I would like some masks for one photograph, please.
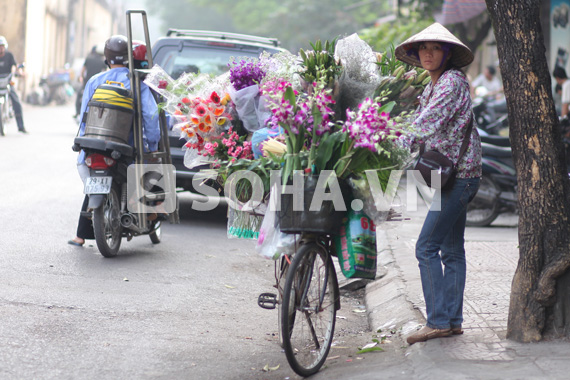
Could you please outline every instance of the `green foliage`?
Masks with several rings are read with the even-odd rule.
[[[396,20],[396,21],[384,23],[380,25],[364,29],[359,32],[359,36],[371,46],[376,51],[380,52],[389,50],[392,46],[396,46],[411,36],[421,31],[434,22],[433,18],[420,18],[416,14],[410,18],[401,18]]]
[[[300,0],[255,0],[239,1],[219,0],[215,2],[208,0],[170,0],[168,4],[147,0],[149,10],[161,15],[164,21],[165,30],[169,27],[229,31],[277,38],[282,42],[282,46],[296,53],[299,48],[308,48],[307,41],[324,40],[331,40],[336,37],[353,33],[366,26],[374,23],[375,19],[391,11],[389,2],[379,2],[355,4],[353,0],[330,0],[323,2]]]
[[[149,15],[157,16],[162,18],[161,29],[165,35],[168,28],[191,29],[216,30],[230,32],[237,32],[232,16],[223,11],[216,10],[211,3],[191,0],[170,0],[166,3],[153,0],[146,0],[146,7]]]

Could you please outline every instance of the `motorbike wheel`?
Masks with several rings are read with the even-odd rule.
[[[162,236],[161,229],[161,221],[159,221],[154,225],[154,229],[149,235],[150,239],[153,244],[159,244],[161,241],[161,234]]]
[[[466,225],[469,226],[483,227],[488,226],[499,216],[499,196],[500,192],[499,188],[495,183],[492,178],[484,175],[481,180],[479,189],[474,199],[468,204],[467,213]]]
[[[113,257],[117,255],[121,243],[122,235],[122,226],[120,222],[120,202],[117,190],[114,185],[103,204],[94,210],[93,217],[93,225],[96,243],[101,254],[105,257]]]

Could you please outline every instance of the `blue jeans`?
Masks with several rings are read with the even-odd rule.
[[[457,327],[463,323],[463,297],[466,275],[466,265],[464,245],[464,237],[467,205],[474,197],[479,187],[479,178],[462,179],[457,178],[451,189],[442,191],[440,197],[436,194],[434,204],[441,200],[439,211],[434,210],[433,204],[426,217],[416,245],[416,257],[418,261],[427,314],[427,326],[436,329],[445,329]]]

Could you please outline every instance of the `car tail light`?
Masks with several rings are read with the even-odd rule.
[[[106,169],[109,167],[113,166],[115,164],[115,160],[109,157],[99,154],[95,153],[88,156],[85,160],[85,164],[89,167],[93,169]]]

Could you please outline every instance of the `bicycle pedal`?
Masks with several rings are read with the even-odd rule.
[[[261,308],[268,309],[275,309],[278,302],[277,299],[277,295],[273,293],[263,293],[259,295],[258,300],[258,304]]]
[[[93,215],[91,211],[81,211],[80,214],[80,216],[84,217],[91,220]]]

